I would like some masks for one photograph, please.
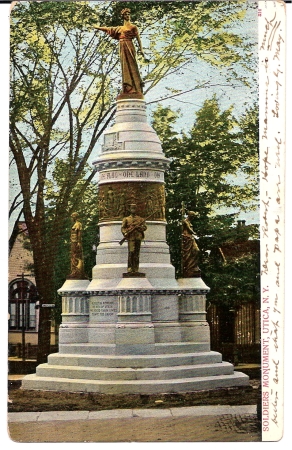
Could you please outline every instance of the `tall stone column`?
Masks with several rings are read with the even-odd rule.
[[[133,344],[138,352],[143,352],[155,343],[154,328],[152,322],[155,318],[151,312],[155,299],[150,292],[155,288],[176,288],[175,271],[170,262],[169,250],[166,240],[164,173],[170,163],[163,153],[160,141],[155,131],[147,122],[146,105],[143,99],[128,98],[116,101],[116,109],[115,124],[104,133],[104,139],[99,157],[94,163],[99,173],[98,188],[100,243],[97,249],[96,264],[92,273],[92,281],[86,290],[92,294],[89,301],[90,321],[89,342],[115,343],[121,352],[127,346],[133,352]],[[147,229],[145,237],[141,244],[139,271],[145,273],[146,278],[137,280],[131,279],[123,280],[123,273],[127,272],[127,264],[128,254],[127,241],[122,245],[118,244],[122,240],[121,226],[123,218],[129,214],[129,206],[135,202],[137,209],[137,215],[146,219]],[[175,309],[174,320],[178,321],[178,313]]]
[[[64,319],[60,329],[60,344],[72,341],[95,344],[104,351],[109,350],[119,353],[154,353],[156,344],[192,342],[197,350],[208,351],[210,347],[209,327],[206,320],[205,305],[205,298],[208,288],[200,277],[176,280],[174,267],[171,263],[169,248],[166,242],[166,231],[164,175],[170,163],[163,153],[161,143],[156,133],[147,121],[145,100],[136,98],[117,99],[115,122],[105,133],[99,156],[94,163],[98,171],[98,191],[100,243],[97,249],[96,264],[92,271],[92,281],[85,284],[83,294],[88,304],[88,313],[86,317],[76,317],[76,324],[72,319],[73,315],[63,311]],[[145,273],[145,278],[124,278],[123,274],[127,271],[128,249],[127,241],[120,245],[123,236],[121,230],[123,218],[129,214],[129,208],[134,202],[136,206],[137,215],[146,219],[145,239],[141,242],[139,272]],[[60,291],[65,298],[76,296],[72,291],[72,280],[68,280]]]
[[[168,159],[164,156],[159,138],[153,129],[147,122],[145,101],[140,99],[117,100],[116,122],[104,135],[104,141],[99,158],[94,162],[99,172],[100,245],[97,250],[96,265],[93,270],[93,281],[90,287],[95,288],[105,285],[115,287],[127,266],[127,242],[122,246],[118,245],[122,237],[121,230],[121,221],[129,212],[129,205],[134,202],[137,206],[137,215],[148,219],[144,242],[142,242],[140,254],[140,271],[144,273],[154,287],[160,287],[174,280],[174,269],[170,262],[169,250],[166,240],[164,173],[168,165]]]
[[[96,264],[92,271],[93,278],[87,289],[89,296],[89,342],[116,344],[118,353],[122,341],[125,349],[127,340],[132,352],[135,339],[137,352],[150,351],[150,347],[157,343],[189,341],[199,340],[198,348],[209,350],[209,326],[201,314],[183,314],[184,303],[180,304],[179,299],[185,289],[189,295],[196,293],[198,295],[207,294],[208,288],[199,277],[182,290],[175,276],[175,270],[170,261],[169,248],[166,241],[164,174],[170,162],[163,154],[161,143],[156,133],[147,121],[145,100],[129,98],[117,101],[115,124],[104,133],[104,139],[99,157],[94,163],[99,173],[98,188],[100,243],[97,249]],[[123,279],[123,275],[127,270],[127,242],[122,245],[118,244],[122,240],[121,228],[122,220],[129,212],[129,208],[132,203],[136,204],[138,216],[145,218],[147,227],[144,240],[141,245],[139,271],[145,273],[145,279]]]

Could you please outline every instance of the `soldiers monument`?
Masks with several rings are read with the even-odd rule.
[[[97,32],[103,32],[119,40],[120,57],[122,72],[122,91],[117,97],[115,123],[104,133],[102,148],[95,162],[99,175],[98,197],[100,216],[99,221],[100,239],[91,281],[84,276],[80,256],[82,252],[74,233],[71,258],[74,269],[59,291],[62,298],[62,323],[59,330],[59,352],[48,356],[48,363],[39,365],[35,374],[27,375],[23,380],[22,388],[78,392],[95,392],[107,394],[135,394],[172,393],[248,385],[249,377],[234,370],[233,364],[222,362],[222,354],[211,351],[209,326],[206,320],[206,295],[209,290],[202,279],[197,264],[197,249],[193,239],[190,220],[184,224],[184,278],[175,279],[175,270],[170,261],[169,247],[166,242],[164,175],[170,162],[164,155],[159,138],[147,120],[142,81],[139,72],[133,40],[137,40],[142,55],[143,50],[137,27],[130,22],[130,12],[127,8],[121,12],[125,24],[115,27],[96,27]]]

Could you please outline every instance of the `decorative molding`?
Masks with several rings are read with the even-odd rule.
[[[130,295],[179,295],[177,296],[186,295],[204,295],[208,294],[209,290],[207,289],[186,288],[184,289],[160,289],[155,288],[151,289],[114,289],[91,291],[57,291],[62,296],[103,296],[107,295],[111,296]]]
[[[80,292],[76,293],[70,292],[70,295],[68,292],[66,296],[63,296],[62,301],[62,314],[87,315],[89,314],[89,307],[88,298],[85,292],[80,295]]]
[[[104,170],[117,169],[126,169],[137,168],[141,169],[145,168],[145,166],[149,169],[154,169],[152,170],[158,169],[164,171],[168,169],[170,162],[166,157],[162,159],[153,160],[143,159],[125,159],[122,161],[118,160],[100,161],[98,160],[92,163],[96,166],[96,169],[100,172]]]
[[[206,299],[205,295],[191,295],[187,294],[189,295],[182,295],[180,298],[179,305],[179,309],[180,313],[185,313],[200,312],[205,313],[205,305]]]
[[[121,104],[117,103],[117,111],[120,111],[126,109],[141,109],[145,111],[146,111],[146,105],[143,101],[138,103],[137,100],[132,100],[134,101],[130,103],[128,100],[123,100],[122,99]]]
[[[151,295],[139,294],[129,294],[127,295],[123,294],[118,296],[119,307],[118,314],[145,314],[151,314]]]

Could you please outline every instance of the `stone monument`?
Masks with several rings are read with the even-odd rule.
[[[164,174],[170,163],[163,153],[160,140],[154,130],[147,121],[145,100],[142,91],[142,85],[133,49],[132,39],[136,38],[143,52],[137,28],[130,23],[129,10],[123,10],[124,25],[120,27],[96,27],[100,30],[119,40],[123,81],[121,94],[117,97],[115,124],[104,133],[101,151],[94,164],[99,172],[100,243],[97,249],[96,264],[92,272],[92,281],[82,278],[68,278],[58,293],[62,296],[62,323],[59,330],[59,352],[48,356],[48,363],[37,366],[36,373],[25,377],[22,385],[24,389],[35,389],[126,394],[171,393],[249,385],[249,378],[241,372],[234,372],[233,364],[222,362],[222,354],[210,350],[210,339],[209,326],[206,320],[206,295],[209,290],[200,276],[196,263],[183,279],[175,279],[175,270],[171,263],[166,237]],[[137,239],[136,256],[130,254],[134,247],[120,244],[123,233],[127,234],[125,218],[129,217],[133,203],[137,215],[144,224]],[[190,230],[184,233],[191,251],[195,250]]]

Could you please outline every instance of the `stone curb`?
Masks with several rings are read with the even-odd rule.
[[[95,411],[62,411],[40,412],[28,412],[8,413],[8,423],[16,422],[20,423],[31,422],[73,421],[78,420],[102,420],[128,418],[126,419],[145,418],[173,418],[186,416],[191,417],[207,416],[224,415],[228,414],[235,415],[256,414],[256,405],[225,406],[219,405],[213,406],[200,406],[162,409],[122,409]]]

